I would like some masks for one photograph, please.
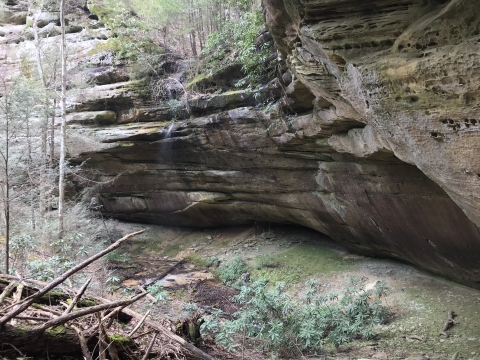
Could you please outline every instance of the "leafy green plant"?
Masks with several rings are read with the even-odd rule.
[[[106,255],[107,260],[112,261],[126,263],[131,261],[131,259],[130,254],[126,253],[121,253],[117,250],[115,250]]]
[[[198,255],[194,254],[189,254],[185,259],[195,265],[204,267],[207,266],[207,260],[203,258]]]
[[[209,267],[219,267],[220,263],[220,259],[218,257],[214,256],[215,257],[211,257],[207,258],[206,262],[206,266]]]
[[[12,259],[12,266],[15,268],[24,264],[27,258],[28,254],[36,250],[37,246],[34,238],[29,234],[21,234],[12,237],[10,241],[10,254],[9,254]]]
[[[242,87],[246,85],[255,86],[259,84],[262,74],[265,70],[267,60],[272,51],[271,44],[266,43],[261,45],[256,45],[257,35],[264,25],[263,15],[261,9],[247,11],[243,13],[240,19],[233,19],[227,20],[225,24],[220,30],[209,35],[207,39],[206,44],[202,54],[206,59],[205,64],[213,69],[217,69],[220,62],[226,59],[226,56],[229,52],[234,55],[235,61],[239,62],[242,66],[242,70],[246,77],[237,82],[236,87]],[[268,67],[274,69],[273,64]]]
[[[106,280],[107,290],[108,292],[113,293],[120,283],[120,278],[117,276],[113,274],[109,275]]]
[[[275,268],[279,266],[280,265],[280,261],[276,258],[271,255],[264,255],[255,259],[254,267],[258,270],[265,268]]]
[[[158,281],[151,285],[149,286],[147,290],[154,298],[154,300],[152,300],[152,304],[155,305],[159,303],[160,302],[166,302],[166,298],[169,294],[163,287],[159,281]]]
[[[52,256],[44,260],[37,259],[30,261],[26,262],[26,267],[31,277],[43,281],[50,281],[57,277],[71,268],[75,265],[75,262],[62,257],[57,255],[58,256]]]
[[[238,347],[239,337],[244,336],[255,339],[265,348],[284,355],[301,351],[314,352],[323,348],[326,343],[338,346],[358,338],[371,339],[376,336],[374,329],[375,324],[384,323],[389,317],[391,311],[380,303],[386,294],[387,288],[385,282],[377,282],[374,288],[365,290],[365,278],[350,278],[341,293],[321,294],[317,281],[308,281],[303,296],[299,299],[285,291],[285,285],[281,283],[269,288],[265,280],[256,281],[249,287],[242,287],[241,292],[235,299],[241,306],[240,310],[234,314],[234,320],[221,321],[219,313],[207,316],[201,329],[203,335],[215,338],[216,342],[230,349]]]
[[[241,277],[242,274],[248,271],[246,263],[239,257],[237,257],[219,266],[219,278],[227,285],[239,288],[242,284]]]

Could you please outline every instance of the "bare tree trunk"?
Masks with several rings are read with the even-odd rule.
[[[4,198],[5,226],[5,269],[6,274],[9,274],[9,270],[10,242],[10,196],[9,161],[9,129],[10,121],[7,114],[6,124],[5,139],[6,140],[5,145],[4,163],[5,165],[5,194]]]
[[[45,213],[45,188],[46,166],[47,140],[48,114],[49,99],[47,93],[47,82],[44,74],[40,49],[40,40],[39,40],[37,23],[43,8],[44,0],[40,0],[39,7],[33,21],[32,27],[34,35],[35,45],[35,54],[38,73],[45,93],[44,114],[44,120],[41,127],[41,153],[40,176],[40,211],[41,219],[44,219]]]
[[[61,0],[60,5],[61,38],[61,110],[62,120],[61,125],[60,148],[59,173],[59,189],[58,212],[58,235],[61,239],[64,235],[64,202],[65,180],[65,157],[66,127],[66,83],[67,79],[66,68],[66,60],[67,62],[65,31],[65,0]]]
[[[10,245],[10,187],[9,180],[8,165],[8,161],[7,159],[6,173],[6,189],[5,194],[6,192],[5,205],[5,218],[6,224],[5,229],[5,265],[6,273],[9,274],[9,267]],[[8,145],[7,147],[7,158],[8,160]]]
[[[52,170],[54,166],[54,156],[55,150],[54,152],[55,144],[55,113],[57,105],[57,99],[54,99],[53,104],[53,108],[51,116],[50,135],[50,145],[49,143],[50,148],[49,165]],[[55,78],[54,81],[55,83]]]

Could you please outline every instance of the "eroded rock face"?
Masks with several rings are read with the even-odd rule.
[[[122,171],[126,173],[101,192],[106,213],[126,219],[196,226],[212,226],[253,221],[289,222],[311,227],[362,253],[399,258],[473,286],[480,282],[480,265],[477,259],[480,249],[480,201],[480,157],[474,156],[480,145],[479,80],[480,21],[480,1],[339,1],[315,0],[306,4],[293,1],[265,0],[264,6],[268,27],[279,49],[285,93],[277,108],[292,113],[286,119],[274,112],[266,113],[249,108],[232,110],[175,124],[172,128],[153,123],[139,128],[117,128],[113,131],[98,130],[109,144],[121,139],[124,146],[89,155],[91,167],[101,168],[108,164],[110,178]]]
[[[475,224],[480,222],[480,158],[474,155],[480,146],[479,125],[479,76],[480,24],[479,20],[480,2],[459,0],[445,1],[321,1],[310,1],[306,7],[290,0],[287,7],[282,1],[267,1],[265,3],[268,23],[281,50],[281,54],[299,80],[307,86],[317,98],[325,101],[316,111],[328,108],[338,116],[368,124],[367,128],[335,136],[329,141],[336,150],[364,157],[382,149],[391,151],[400,159],[416,166],[445,190]]]
[[[479,78],[479,61],[480,1],[377,1],[317,0],[301,4],[293,0],[264,0],[267,24],[282,57],[277,79],[257,92],[242,91],[198,97],[174,108],[167,108],[141,96],[144,83],[131,80],[124,68],[107,54],[88,55],[95,44],[104,41],[105,30],[85,30],[68,36],[79,49],[73,61],[83,64],[90,87],[69,97],[69,150],[77,157],[71,162],[84,164],[85,171],[99,171],[96,181],[106,181],[97,195],[107,215],[127,220],[186,226],[214,226],[263,221],[300,224],[317,230],[361,253],[399,258],[472,286],[480,287],[479,185],[480,181],[480,159],[475,152],[480,147]],[[12,31],[0,41],[0,56],[18,48],[30,49],[22,29],[8,25],[3,31]]]
[[[94,129],[95,137],[106,143],[121,141],[121,145],[98,152],[85,154],[76,161],[88,160],[87,166],[104,172],[103,180],[115,180],[100,189],[102,203],[107,214],[126,220],[190,226],[213,226],[263,221],[301,224],[329,235],[352,249],[365,254],[395,257],[409,261],[462,282],[474,285],[478,275],[477,255],[480,250],[480,238],[477,228],[443,190],[414,166],[401,161],[388,151],[378,151],[366,158],[357,158],[352,155],[335,151],[319,128],[314,132],[312,120],[297,118],[289,131],[281,121],[252,108],[241,108],[209,116],[175,123],[172,128],[164,123],[154,123]]]

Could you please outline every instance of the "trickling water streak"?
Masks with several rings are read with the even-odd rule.
[[[165,138],[167,139],[171,136],[171,132],[173,128],[174,124],[172,123],[169,127],[166,134]]]

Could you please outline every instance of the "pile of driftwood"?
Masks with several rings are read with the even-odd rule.
[[[85,294],[91,280],[90,278],[79,290],[61,286],[64,281],[96,260],[119,247],[126,240],[144,231],[140,231],[126,236],[114,243],[106,249],[77,265],[49,283],[0,273],[0,357],[45,357],[53,355],[66,355],[90,360],[119,359],[137,360],[150,358],[163,359],[195,358],[209,360],[213,358],[182,338],[176,335],[160,322],[148,319],[149,313],[143,315],[127,307],[138,301],[148,294],[143,293],[127,300],[112,301],[96,296]]]

